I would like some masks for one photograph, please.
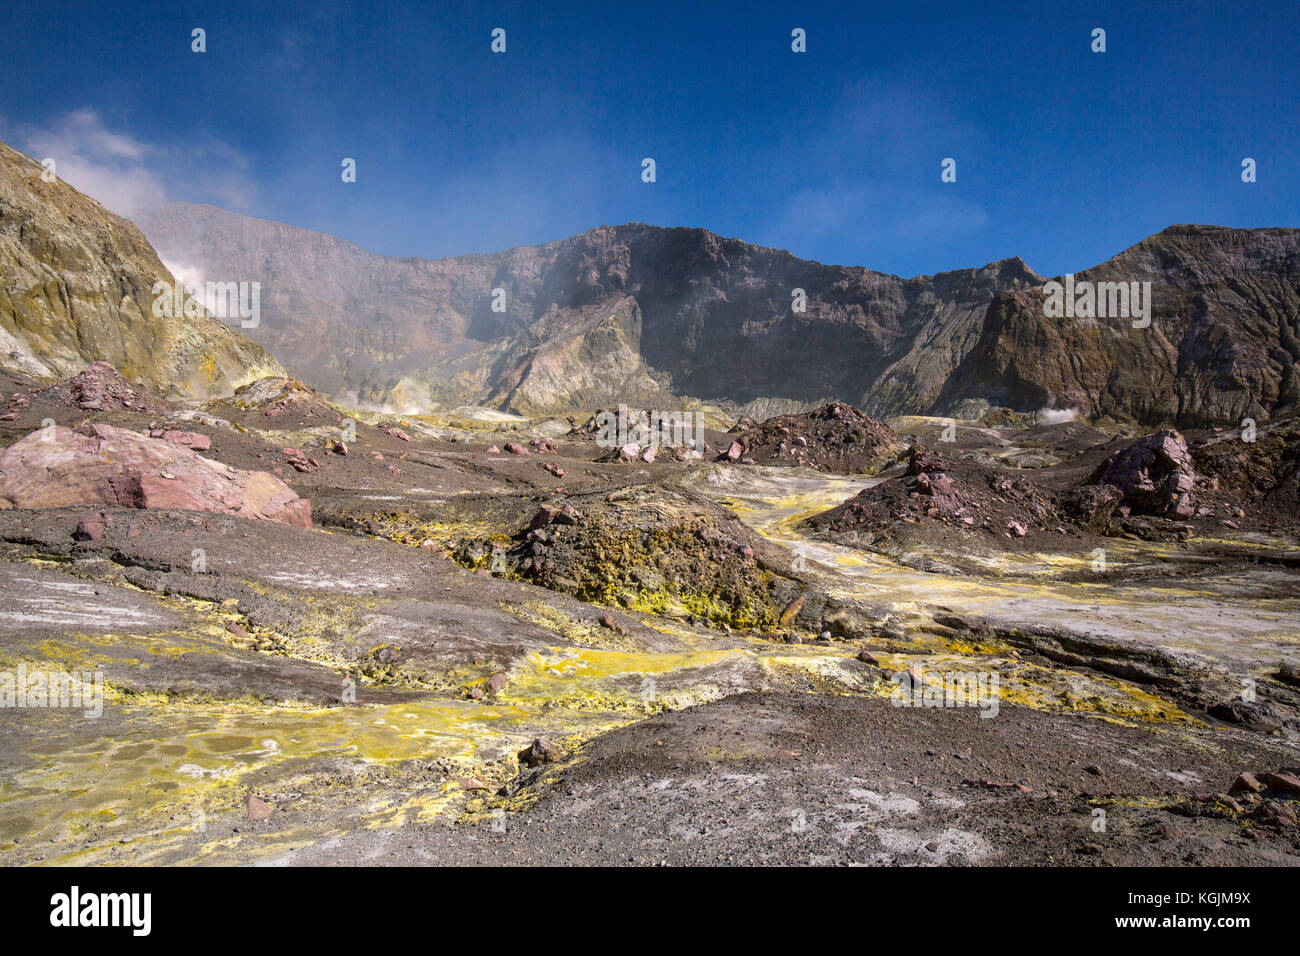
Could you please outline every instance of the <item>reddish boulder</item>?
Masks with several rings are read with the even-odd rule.
[[[80,541],[99,540],[106,531],[106,516],[101,512],[96,512],[82,518],[73,534],[75,540]]]
[[[544,504],[533,517],[529,526],[530,530],[535,530],[543,527],[551,522],[560,512],[559,508],[549,505]]]
[[[1196,480],[1187,443],[1181,434],[1169,428],[1141,438],[1112,455],[1090,477],[1088,484],[1106,484],[1116,488],[1123,494],[1119,509],[1127,509],[1129,513],[1174,518],[1192,517],[1195,510],[1191,493]]]
[[[311,528],[311,504],[270,473],[239,470],[201,457],[191,450],[126,429],[100,424],[85,424],[74,430],[57,425],[47,441],[45,430],[34,432],[0,453],[0,499],[19,509],[89,505],[219,512],[247,518],[273,520],[305,528]]]
[[[518,754],[519,761],[529,767],[534,767],[547,763],[551,763],[559,760],[561,755],[559,749],[553,744],[541,738],[537,738],[526,748]]]

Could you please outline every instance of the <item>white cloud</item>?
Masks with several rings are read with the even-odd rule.
[[[68,113],[51,126],[44,128],[25,127],[19,131],[19,143],[28,154],[39,161],[53,158],[57,175],[71,185],[96,199],[109,209],[129,218],[166,202],[166,191],[159,177],[145,165],[150,148],[137,139],[107,129],[93,110],[83,109]]]
[[[1044,407],[1037,412],[1037,419],[1038,423],[1046,425],[1060,424],[1072,421],[1078,418],[1080,413],[1078,408],[1060,409],[1054,409]]]
[[[171,198],[200,202],[209,199],[228,208],[246,208],[253,192],[244,174],[247,163],[237,151],[222,142],[209,139],[197,144],[151,143],[125,132],[110,129],[98,112],[90,108],[71,111],[43,126],[21,126],[16,131],[17,146],[38,161],[54,159],[58,177],[128,219],[137,219],[159,208]]]

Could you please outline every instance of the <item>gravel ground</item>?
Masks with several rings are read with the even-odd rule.
[[[1300,865],[1300,833],[1254,825],[1234,814],[1218,815],[1200,797],[1223,792],[1241,769],[1294,766],[1300,759],[1295,747],[1244,733],[1231,737],[1186,730],[1161,731],[1004,706],[996,718],[981,718],[977,709],[900,708],[877,699],[755,693],[656,717],[597,738],[565,765],[538,771],[511,799],[487,801],[475,824],[406,827],[399,831],[351,834],[276,858],[282,864],[333,864],[940,865]],[[522,812],[496,809],[524,804],[537,800]]]

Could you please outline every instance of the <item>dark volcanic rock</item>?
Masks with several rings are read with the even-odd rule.
[[[1136,514],[1175,518],[1191,517],[1195,511],[1192,495],[1196,480],[1186,439],[1176,431],[1166,429],[1144,437],[1117,452],[1099,466],[1090,479],[1090,484],[1105,484],[1117,488],[1122,496],[1117,508]]]
[[[914,444],[909,448],[908,459],[907,476],[914,476],[924,473],[943,473],[947,471],[948,465],[943,455],[938,451],[919,444]]]
[[[759,425],[735,433],[735,439],[723,456],[727,461],[750,459],[759,464],[799,465],[819,470],[846,473],[873,473],[895,462],[903,447],[902,442],[889,426],[842,402],[833,402],[809,412],[772,418]]]
[[[1192,457],[1195,471],[1203,481],[1197,497],[1217,504],[1221,513],[1229,511],[1247,519],[1256,526],[1273,529],[1292,529],[1300,512],[1300,420],[1288,416],[1260,426],[1251,441],[1244,440],[1242,428],[1235,428],[1223,434],[1213,434],[1192,445]]]
[[[561,755],[559,749],[552,743],[540,738],[533,740],[529,746],[518,754],[520,762],[529,767],[534,767],[559,760]]]
[[[1061,497],[1060,503],[1063,516],[1095,533],[1106,534],[1111,527],[1111,518],[1115,508],[1123,497],[1123,493],[1113,485],[1102,484],[1098,485],[1088,485],[1069,491]]]
[[[870,546],[894,536],[906,527],[945,526],[957,532],[980,532],[1004,539],[1023,538],[1032,530],[1054,528],[1062,520],[1055,494],[1026,476],[974,461],[945,462],[943,456],[914,445],[907,474],[888,479],[864,490],[839,506],[809,518],[805,525],[815,532],[830,537],[846,536],[846,543]],[[944,467],[946,471],[915,470]]]

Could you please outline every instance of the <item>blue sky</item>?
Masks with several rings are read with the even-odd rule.
[[[54,155],[64,178],[128,215],[164,198],[206,202],[340,236],[379,253],[435,257],[560,239],[597,225],[627,222],[700,226],[818,260],[911,275],[973,266],[1016,254],[1045,275],[1086,268],[1171,223],[1300,226],[1300,2],[1229,2],[821,3],[621,2],[423,3],[10,3],[0,13],[0,138],[38,158]],[[357,159],[357,183],[340,182],[341,158]],[[1107,30],[1107,53],[1090,52],[1092,28]],[[507,53],[489,52],[494,27],[507,30]],[[207,30],[207,53],[189,50],[193,27]],[[1258,163],[1258,183],[1241,183],[1241,159]],[[641,182],[642,157],[657,160],[657,183]],[[957,160],[957,183],[939,181],[944,157]],[[789,49],[794,27],[807,30],[807,53]]]

